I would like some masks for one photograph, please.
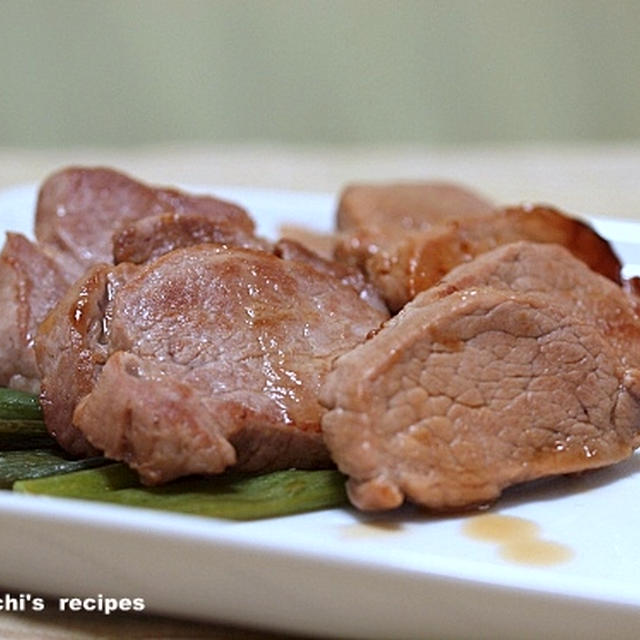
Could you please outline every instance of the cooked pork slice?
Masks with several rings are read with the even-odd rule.
[[[149,259],[162,252],[198,240],[234,243],[244,246],[261,246],[265,243],[253,236],[253,223],[245,211],[235,205],[208,196],[195,196],[168,189],[151,188],[109,169],[70,168],[55,174],[43,184],[39,195],[36,216],[37,245],[16,234],[10,235],[0,257],[0,303],[5,311],[0,322],[0,383],[27,390],[37,390],[39,384],[32,345],[36,328],[71,283],[84,274],[87,267],[96,262],[112,262],[112,234],[125,225],[119,232],[116,253],[120,259]],[[149,218],[136,224],[138,219],[155,214],[159,216]]]
[[[433,509],[463,508],[495,500],[505,487],[544,476],[575,472],[615,463],[629,456],[640,443],[640,324],[628,295],[618,285],[594,272],[560,246],[524,243],[500,247],[452,270],[440,285],[421,293],[372,338],[337,360],[321,391],[321,400],[329,410],[323,418],[323,430],[329,450],[341,470],[350,476],[348,490],[352,502],[361,509],[390,509],[407,499]]]
[[[222,225],[226,228],[233,226],[250,235],[255,227],[247,213],[236,205],[208,196],[191,195],[172,189],[150,187],[112,169],[71,167],[54,174],[43,183],[39,194],[36,213],[36,237],[40,243],[54,246],[75,263],[78,277],[92,264],[112,261],[112,234],[122,226],[140,218],[168,213],[189,214],[198,214]]]
[[[150,216],[129,222],[115,232],[113,239],[113,255],[115,263],[128,262],[138,264],[148,261],[175,249],[203,243],[211,243],[250,248],[272,250],[268,242],[241,228],[233,220],[218,220],[199,214],[182,214],[173,212]]]
[[[320,272],[339,279],[344,284],[352,287],[359,293],[360,297],[375,308],[388,315],[388,310],[385,303],[380,296],[377,290],[365,279],[364,275],[360,269],[321,256],[297,241],[287,238],[283,238],[274,245],[274,253],[285,260],[295,260],[303,262]]]
[[[267,470],[293,466],[313,468],[332,464],[319,430],[323,410],[316,395],[334,359],[360,342],[388,316],[363,301],[354,289],[298,260],[283,260],[267,252],[205,244],[175,250],[144,265],[98,266],[73,288],[43,324],[37,338],[37,360],[43,374],[42,395],[46,423],[63,446],[79,447],[77,435],[112,458],[126,460],[148,485],[193,473],[217,473],[230,466],[244,470]]]
[[[491,213],[495,207],[492,203],[471,191],[455,184],[443,182],[417,182],[380,185],[358,184],[347,186],[341,194],[337,212],[337,228],[342,231],[348,231],[373,229],[394,234],[424,230],[453,219],[481,216]]]
[[[609,244],[588,225],[548,207],[537,206],[533,207],[514,207],[494,212],[487,216],[463,219],[434,227],[430,230],[408,234],[385,245],[379,244],[377,252],[366,259],[364,269],[370,281],[379,290],[391,309],[396,311],[420,292],[432,286],[454,267],[498,246],[522,240],[541,243],[556,243],[564,246],[594,270],[619,283],[621,264]]]
[[[140,264],[156,258],[175,249],[205,243],[210,243],[233,247],[247,248],[271,252],[285,260],[294,260],[306,263],[322,273],[338,278],[346,285],[353,287],[365,301],[386,314],[389,310],[375,288],[365,280],[364,274],[358,269],[322,256],[298,242],[287,238],[280,240],[274,245],[263,239],[239,229],[235,225],[224,226],[200,215],[175,213],[152,216],[131,222],[114,235],[114,263],[129,262]]]
[[[62,295],[68,284],[68,278],[56,261],[39,247],[20,234],[8,233],[5,245],[0,255],[0,299],[3,308],[0,317],[0,386],[7,386],[26,391],[37,391],[39,386],[39,378],[32,346],[37,328],[49,310]]]
[[[370,274],[369,260],[380,253],[391,256],[397,244],[416,234],[455,220],[466,220],[491,214],[495,208],[493,204],[469,190],[451,183],[435,182],[419,182],[382,185],[357,184],[346,187],[342,192],[337,209],[336,224],[339,231],[334,244],[334,256],[338,261],[362,269],[368,277],[375,276],[375,272]],[[393,294],[386,299],[394,311],[401,307],[403,303],[396,304]]]

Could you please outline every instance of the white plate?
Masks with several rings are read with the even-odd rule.
[[[433,637],[538,638],[640,638],[640,506],[640,454],[615,467],[579,476],[542,482],[509,491],[491,512],[537,524],[541,538],[564,546],[570,557],[545,567],[503,559],[500,545],[474,539],[465,532],[471,517],[433,517],[408,509],[389,516],[365,517],[347,508],[247,523],[237,523],[98,504],[0,492],[0,584],[15,591],[65,596],[144,597],[148,611],[321,636],[381,638]],[[272,236],[281,222],[292,222],[323,230],[331,227],[334,201],[330,195],[215,188],[215,193],[246,205],[260,223],[260,230]],[[30,230],[35,194],[31,185],[0,192],[0,229]],[[599,232],[613,240],[622,258],[629,264],[639,262],[640,224],[595,219]]]

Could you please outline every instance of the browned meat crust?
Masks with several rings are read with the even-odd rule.
[[[609,244],[587,225],[581,221],[568,217],[551,207],[531,207],[514,207],[494,212],[490,216],[452,221],[447,224],[437,226],[428,231],[412,233],[390,243],[365,260],[364,269],[370,280],[378,289],[393,311],[397,311],[420,292],[434,285],[455,266],[470,261],[476,256],[502,245],[523,240],[541,243],[554,243],[564,246],[591,268],[619,284],[621,264]]]
[[[620,284],[620,263],[609,244],[584,223],[547,206],[522,206],[501,209],[468,190],[453,184],[425,182],[384,185],[353,185],[343,190],[337,210],[337,225],[342,232],[336,241],[334,255],[337,260],[360,268],[368,279],[380,292],[392,312],[397,312],[420,292],[434,285],[452,268],[500,245],[523,240],[537,242],[561,244],[595,270]]]

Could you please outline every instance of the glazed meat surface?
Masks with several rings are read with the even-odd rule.
[[[39,194],[36,216],[36,244],[17,234],[9,234],[0,257],[0,305],[4,309],[0,322],[0,384],[35,392],[39,384],[32,341],[38,326],[69,286],[94,262],[111,262],[113,252],[118,261],[129,260],[140,262],[151,259],[176,247],[207,241],[257,247],[268,245],[253,235],[254,225],[244,210],[232,204],[207,196],[194,196],[174,190],[149,187],[111,169],[70,168],[54,174],[43,184]],[[115,246],[112,250],[114,232],[116,232]]]
[[[35,350],[43,377],[42,398],[47,426],[65,448],[79,454],[94,448],[137,469],[144,482],[154,484],[192,473],[218,473],[229,467],[245,470],[267,470],[290,467],[311,468],[331,465],[319,428],[323,410],[316,396],[333,360],[359,343],[388,316],[363,301],[352,287],[297,260],[284,260],[266,252],[204,244],[175,250],[145,265],[98,266],[76,284],[41,326]]]
[[[322,422],[328,448],[341,470],[350,476],[348,491],[353,504],[363,509],[390,509],[407,499],[433,509],[460,509],[496,499],[506,486],[546,476],[574,472],[604,466],[627,458],[640,443],[640,325],[629,297],[617,284],[593,272],[562,247],[522,242],[498,248],[452,270],[439,285],[421,293],[371,339],[339,358],[322,389],[321,400],[329,409]]]
[[[397,243],[413,235],[457,219],[471,219],[488,215],[494,211],[495,205],[469,190],[453,183],[437,182],[406,183],[391,184],[355,184],[347,186],[340,196],[336,216],[336,226],[338,230],[334,245],[334,256],[340,261],[360,268],[369,276],[369,260],[381,252],[389,253]]]
[[[409,233],[378,243],[377,250],[363,260],[350,260],[351,250],[347,242],[339,246],[338,256],[347,262],[359,262],[371,282],[380,292],[392,311],[398,311],[419,293],[434,285],[454,267],[498,246],[523,240],[540,243],[553,243],[563,245],[592,269],[616,282],[620,282],[621,264],[608,243],[586,224],[549,207],[513,207],[494,211],[488,215],[462,218],[435,226],[428,230]],[[360,250],[356,247],[355,254],[361,256]]]
[[[273,248],[275,254],[286,260],[295,260],[307,264],[319,272],[339,279],[342,283],[355,289],[363,300],[369,303],[370,305],[388,315],[388,309],[376,288],[368,282],[360,269],[326,258],[312,250],[307,248],[299,242],[284,237],[276,243]]]
[[[233,227],[248,234],[253,233],[254,225],[247,213],[241,208],[231,203],[209,196],[192,195],[173,189],[148,186],[121,173],[105,168],[71,167],[50,176],[43,184],[39,193],[36,212],[35,235],[40,243],[55,247],[67,257],[69,263],[78,277],[91,265],[101,262],[112,262],[112,235],[121,227],[141,218],[165,214],[197,214],[222,225],[226,229]]]

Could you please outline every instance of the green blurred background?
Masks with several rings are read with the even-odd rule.
[[[411,145],[493,143],[532,141],[616,141],[640,138],[640,2],[629,0],[472,0],[383,2],[358,0],[292,1],[113,0],[104,2],[63,0],[0,0],[0,145],[30,147],[109,146],[171,142],[224,143],[275,141],[290,144],[407,144]]]

